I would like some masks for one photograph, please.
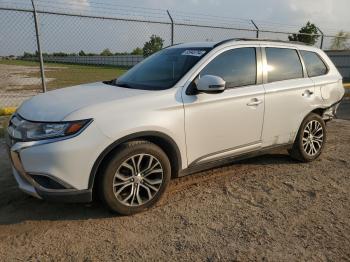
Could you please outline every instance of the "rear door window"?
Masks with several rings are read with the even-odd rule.
[[[328,69],[322,60],[319,56],[319,55],[314,52],[309,51],[305,51],[301,50],[300,52],[305,64],[307,72],[309,77],[312,77],[319,76],[327,74],[328,70]]]
[[[303,78],[303,70],[301,62],[298,54],[296,50],[292,49],[284,48],[265,48],[266,52],[268,76],[268,83],[279,81],[292,79]]]

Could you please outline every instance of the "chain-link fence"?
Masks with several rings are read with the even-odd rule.
[[[35,53],[37,49],[36,37],[34,23],[33,13],[14,10],[0,10],[0,49],[1,55],[4,56],[0,62],[0,108],[19,105],[24,100],[32,96],[41,91],[40,68],[38,64],[29,67],[21,66],[16,59],[19,54],[23,54],[25,52],[31,52]]]
[[[203,41],[218,41],[230,38],[258,38],[282,40],[288,40],[288,36],[298,31],[300,27],[249,20],[179,12],[172,12],[156,9],[147,9],[123,6],[90,1],[81,1],[68,5],[50,0],[44,0],[35,5],[34,0],[15,0],[10,2],[5,0],[0,2],[0,107],[18,106],[22,101],[42,91],[90,82],[112,79],[123,73],[127,68],[139,62],[143,59],[141,52],[145,42],[153,35],[161,37],[164,41],[163,46],[186,42]],[[337,36],[324,33],[319,29],[317,33],[312,35],[318,37],[315,45],[324,49],[329,49],[336,42]],[[347,36],[340,36],[339,46],[348,46]]]

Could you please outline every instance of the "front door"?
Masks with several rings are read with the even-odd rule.
[[[260,50],[253,47],[245,47],[227,50],[220,53],[206,65],[200,73],[198,77],[206,75],[213,75],[222,77],[226,82],[226,89],[224,92],[217,94],[200,93],[196,95],[188,95],[183,91],[183,97],[185,113],[185,125],[188,161],[189,165],[213,160],[255,149],[260,147],[264,112],[264,88],[258,77],[261,69],[260,62]]]

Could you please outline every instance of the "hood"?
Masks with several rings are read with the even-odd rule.
[[[84,108],[98,104],[112,101],[116,101],[127,98],[144,94],[151,91],[131,89],[108,85],[101,82],[96,83],[86,84],[65,88],[59,89],[38,95],[24,102],[17,112],[25,119],[35,121],[48,121],[46,122],[62,121],[65,117],[74,112]]]

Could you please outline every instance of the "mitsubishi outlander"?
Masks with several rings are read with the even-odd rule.
[[[51,91],[34,97],[24,102],[11,118],[7,131],[7,143],[15,177],[21,190],[40,199],[74,202],[89,202],[96,196],[100,197],[110,210],[126,215],[142,211],[154,205],[164,193],[171,178],[182,176],[251,156],[265,153],[276,147],[285,147],[294,159],[304,162],[312,161],[319,157],[325,145],[327,135],[325,123],[334,117],[337,107],[344,94],[341,75],[324,52],[314,47],[290,42],[234,39],[216,43],[209,42],[180,44],[163,49],[144,60],[119,78],[109,81],[87,84]]]

